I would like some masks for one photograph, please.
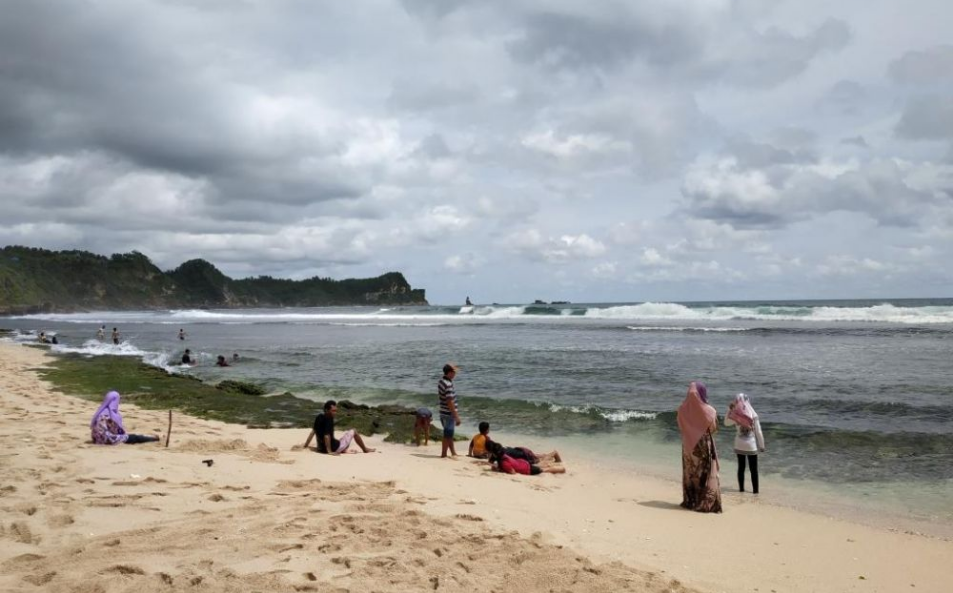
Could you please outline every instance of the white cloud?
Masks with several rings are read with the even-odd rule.
[[[575,235],[562,235],[558,237],[545,237],[537,229],[531,229],[512,234],[504,240],[504,245],[514,252],[519,253],[530,259],[558,263],[563,263],[575,260],[596,258],[606,253],[606,246],[601,242],[585,234]]]
[[[655,248],[645,248],[639,260],[642,265],[649,267],[668,267],[674,264],[672,260],[662,255]]]
[[[449,271],[457,274],[472,275],[476,269],[482,265],[482,258],[472,253],[461,254],[448,256],[444,261],[444,268]]]

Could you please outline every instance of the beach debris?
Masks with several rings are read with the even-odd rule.
[[[129,477],[136,480],[140,479],[142,477],[138,474],[132,473]]]
[[[209,467],[210,467],[213,465],[214,461],[213,459],[206,459],[201,461],[204,463]]]

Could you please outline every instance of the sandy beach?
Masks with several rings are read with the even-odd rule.
[[[649,476],[612,472],[567,460],[568,474],[530,477],[500,475],[469,459],[439,460],[439,444],[416,448],[369,439],[379,453],[329,457],[301,449],[307,430],[254,430],[175,414],[170,448],[155,444],[103,447],[90,444],[88,423],[96,405],[52,390],[32,371],[47,359],[43,351],[0,343],[0,475],[0,591],[139,592],[184,590],[207,591],[646,591],[879,592],[948,590],[953,544],[947,540],[881,529],[758,502],[754,497],[725,492],[725,514],[703,515],[681,510],[678,484]],[[121,407],[129,432],[164,435],[168,413],[138,409],[126,400]]]

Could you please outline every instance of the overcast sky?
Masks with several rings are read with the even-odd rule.
[[[546,0],[75,0],[0,0],[0,243],[109,253],[139,250],[165,269],[199,256],[231,275],[365,277],[397,269],[435,303],[547,300],[598,301],[953,296],[953,4],[947,0],[888,1],[870,0],[645,0],[621,2]]]

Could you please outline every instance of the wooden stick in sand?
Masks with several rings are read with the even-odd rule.
[[[172,410],[169,410],[169,419],[167,433],[165,443],[165,447],[168,448],[170,440],[170,437],[172,425]]]

